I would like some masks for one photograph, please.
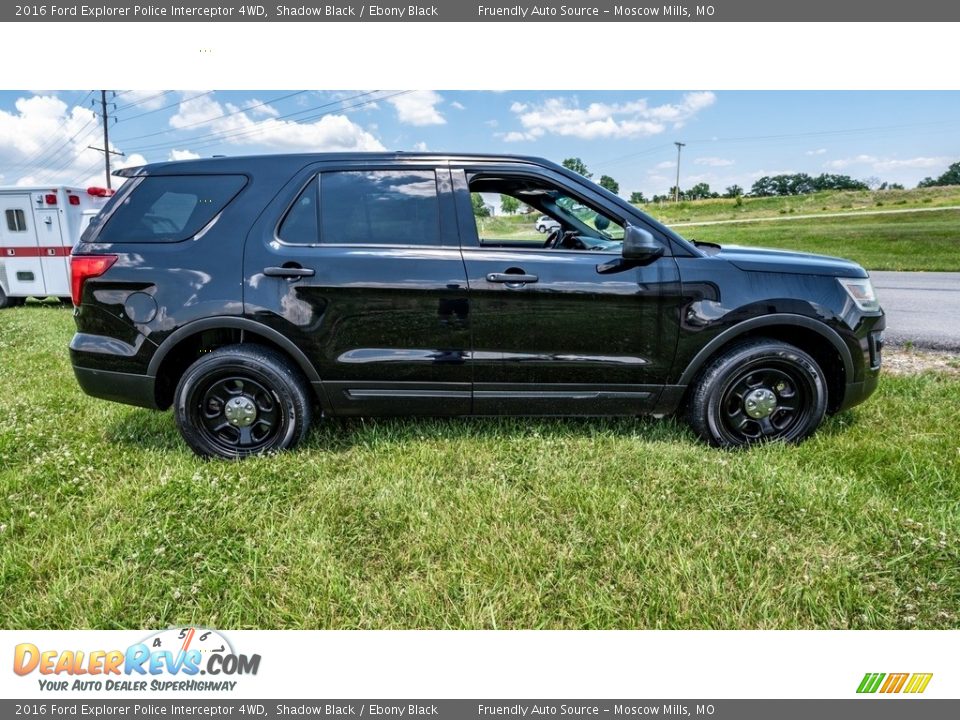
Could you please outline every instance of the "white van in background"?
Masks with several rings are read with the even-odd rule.
[[[71,295],[69,254],[85,228],[114,192],[97,186],[85,189],[64,186],[44,187],[0,187],[0,308],[22,304],[27,297],[43,298],[54,295],[67,303]]]

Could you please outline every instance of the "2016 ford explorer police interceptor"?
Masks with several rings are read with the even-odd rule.
[[[70,253],[86,226],[114,192],[108,189],[93,187],[86,189],[62,186],[56,187],[0,187],[0,308],[22,304],[26,298],[56,296],[67,302],[71,296]]]

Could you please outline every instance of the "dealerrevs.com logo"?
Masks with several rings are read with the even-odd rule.
[[[231,691],[236,688],[238,676],[257,675],[262,656],[236,653],[228,640],[218,631],[203,628],[185,627],[162,631],[122,650],[45,649],[31,643],[21,643],[15,646],[13,669],[16,674],[24,677],[36,674],[40,689],[46,691],[114,691],[125,692],[162,691]]]

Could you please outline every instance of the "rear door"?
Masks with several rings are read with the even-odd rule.
[[[71,294],[69,275],[69,255],[73,247],[65,235],[63,226],[66,219],[61,208],[61,202],[66,202],[66,194],[61,192],[44,194],[44,204],[36,203],[35,216],[40,259],[45,285],[45,293],[52,296],[67,297]],[[51,199],[56,199],[54,203],[46,201]]]
[[[416,414],[449,415],[471,412],[471,370],[467,360],[470,347],[467,319],[467,282],[460,250],[448,168],[417,162],[379,164],[341,162],[316,164],[297,174],[253,229],[246,243],[244,313],[283,332],[305,351],[319,373],[330,408],[339,415]]]
[[[654,407],[674,357],[677,333],[674,306],[680,285],[676,261],[669,254],[648,265],[602,274],[599,267],[620,257],[620,248],[597,251],[543,247],[549,242],[533,228],[537,215],[477,220],[469,183],[490,188],[501,182],[508,188],[515,178],[551,193],[563,203],[594,218],[602,215],[612,223],[604,226],[607,235],[621,238],[626,220],[586,186],[574,186],[567,178],[535,166],[491,167],[471,165],[451,169],[463,239],[463,250],[470,288],[470,314],[474,347],[474,412],[481,414],[636,414]],[[520,237],[528,224],[532,240],[498,242],[497,232]]]
[[[47,295],[41,259],[41,251],[38,243],[37,226],[33,213],[31,193],[0,194],[0,279],[7,294],[14,296],[30,296],[43,297]],[[43,202],[43,195],[39,194],[39,200]]]

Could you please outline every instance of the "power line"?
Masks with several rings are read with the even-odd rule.
[[[264,132],[264,128],[259,127],[226,133],[216,132],[207,133],[191,138],[129,148],[127,152],[146,152],[179,146],[188,145],[192,147],[203,147],[216,145],[227,139],[252,135]],[[304,122],[317,119],[333,113],[365,106],[384,100],[411,92],[407,90],[340,107],[336,109],[301,118],[298,122]],[[371,95],[381,91],[375,90],[357,94],[357,95],[279,116],[272,119],[277,120],[284,119],[323,108],[340,105],[349,100]],[[203,141],[198,146],[196,141]]]
[[[163,111],[174,107],[178,107],[185,103],[211,94],[216,91],[207,91],[155,109],[146,111],[129,117],[122,118],[122,121],[125,122],[148,115]]]
[[[299,91],[281,96],[259,103],[239,109],[235,111],[207,119],[179,126],[175,130],[183,130],[188,128],[206,124],[241,113],[247,112],[264,106],[273,104],[307,92],[308,91]],[[168,134],[173,130],[168,129],[142,135],[123,138],[116,142],[125,142]]]
[[[8,173],[13,174],[30,166],[39,162],[58,141],[57,133],[67,124],[71,117],[70,109],[68,104],[67,111],[54,130],[51,134],[53,137],[40,148],[29,156],[16,163],[7,170]],[[73,107],[82,106],[94,91],[90,90],[78,103],[75,103]]]
[[[117,112],[146,103],[154,99],[160,98],[173,92],[172,90],[166,90],[146,97],[116,108]]]

